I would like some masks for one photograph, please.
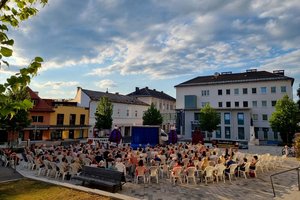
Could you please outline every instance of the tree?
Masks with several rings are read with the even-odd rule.
[[[96,121],[95,126],[98,130],[107,129],[111,129],[112,125],[112,121],[113,107],[112,103],[109,101],[108,97],[101,97],[101,98],[97,106],[95,115]]]
[[[299,111],[299,109],[296,103],[294,103],[292,99],[290,99],[288,95],[285,95],[282,99],[278,100],[275,107],[275,111],[272,114],[270,118],[269,122],[273,131],[277,131],[280,132],[281,139],[282,139],[284,143],[286,143],[290,144],[292,141],[294,135],[297,128],[297,114]]]
[[[153,103],[151,105],[145,113],[144,112],[143,119],[143,125],[161,125],[163,121],[163,118],[159,110],[156,109]]]
[[[13,27],[17,27],[21,21],[23,21],[36,14],[38,11],[34,6],[39,3],[45,5],[48,0],[1,0],[0,3],[0,68],[4,64],[9,66],[9,63],[4,59],[12,56],[13,52],[12,48],[15,41],[7,36],[8,29],[9,31],[7,24]],[[33,106],[33,105],[29,99],[11,99],[8,94],[9,92],[13,93],[17,93],[24,89],[30,82],[31,78],[36,75],[38,70],[41,66],[43,59],[39,57],[35,57],[31,62],[28,67],[21,69],[20,72],[8,78],[6,83],[0,85],[0,117],[7,117],[11,119],[19,110],[27,110]]]
[[[217,129],[217,127],[220,123],[220,117],[216,110],[212,108],[209,104],[206,104],[200,111],[200,121],[199,119],[201,129],[208,132],[210,136],[213,131]]]

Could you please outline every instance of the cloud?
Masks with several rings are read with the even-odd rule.
[[[53,89],[55,90],[64,88],[69,87],[74,87],[79,85],[79,82],[73,81],[68,82],[60,81],[55,82],[53,81],[48,81],[44,83],[40,83],[40,82],[33,81],[32,85],[36,88],[40,89],[38,90],[47,89]]]
[[[51,1],[45,8],[41,8],[37,16],[21,24],[19,30],[14,31],[12,35],[16,42],[14,64],[20,66],[25,64],[36,56],[42,56],[45,62],[41,71],[41,75],[66,70],[74,72],[64,75],[70,77],[72,73],[78,73],[72,80],[87,78],[95,79],[99,77],[106,78],[112,75],[119,75],[124,78],[134,75],[145,76],[149,80],[161,80],[209,73],[214,71],[234,70],[238,71],[252,67],[272,70],[274,65],[287,67],[287,72],[293,71],[296,78],[300,73],[296,66],[300,40],[300,5],[298,0],[283,1],[279,0],[268,1],[252,0],[234,0],[230,1],[204,0],[172,0],[168,1],[148,0],[141,3],[131,0],[97,0],[78,1],[66,0],[64,1]],[[96,84],[105,89],[109,87],[116,87],[116,83],[105,80]],[[62,88],[58,83],[55,87]]]
[[[105,80],[102,80],[98,82],[95,83],[95,84],[99,89],[103,90],[107,90],[107,89],[111,90],[112,88],[116,88],[117,86],[117,85],[114,81],[107,79],[103,79]]]

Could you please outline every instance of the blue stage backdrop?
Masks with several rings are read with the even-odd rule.
[[[134,149],[138,148],[140,146],[144,148],[147,145],[154,146],[158,144],[159,142],[159,133],[160,129],[159,127],[143,126],[135,126],[137,127],[132,127],[131,146]]]

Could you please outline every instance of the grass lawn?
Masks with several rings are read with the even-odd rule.
[[[112,200],[111,198],[98,195],[80,191],[67,188],[50,184],[43,182],[36,181],[28,179],[22,179],[22,180],[5,183],[0,184],[0,199],[3,200]]]

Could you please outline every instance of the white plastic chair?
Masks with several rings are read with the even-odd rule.
[[[149,173],[149,184],[151,180],[151,177],[154,177],[155,178],[157,183],[158,183],[158,167],[156,166],[152,166],[151,168],[150,166]]]
[[[196,167],[189,167],[186,169],[186,173],[185,177],[188,185],[189,183],[189,179],[192,179],[195,185],[196,183],[196,177],[195,175],[196,171]]]
[[[171,180],[171,181],[174,185],[176,182],[176,180],[179,180],[182,185],[182,177],[181,179],[182,173],[182,167],[177,167],[173,169],[170,176]]]
[[[136,180],[137,185],[138,183],[139,178],[142,178],[144,182],[145,183],[146,183],[146,179],[144,167],[139,166],[137,167],[136,168],[136,172],[137,172],[136,176],[135,180],[136,178]]]
[[[215,166],[216,172],[216,174],[215,174],[217,182],[219,181],[219,177],[221,181],[222,180],[223,180],[225,184],[225,172],[226,166],[222,164],[218,164]]]
[[[207,166],[204,171],[205,176],[204,174],[205,182],[207,184],[208,179],[212,180],[213,184],[214,182],[214,172],[215,168],[212,166]]]
[[[229,172],[226,172],[226,173],[228,176],[231,183],[231,176],[234,176],[235,178],[236,179],[237,179],[236,176],[235,175],[235,171],[237,167],[237,164],[231,164],[229,167]]]

